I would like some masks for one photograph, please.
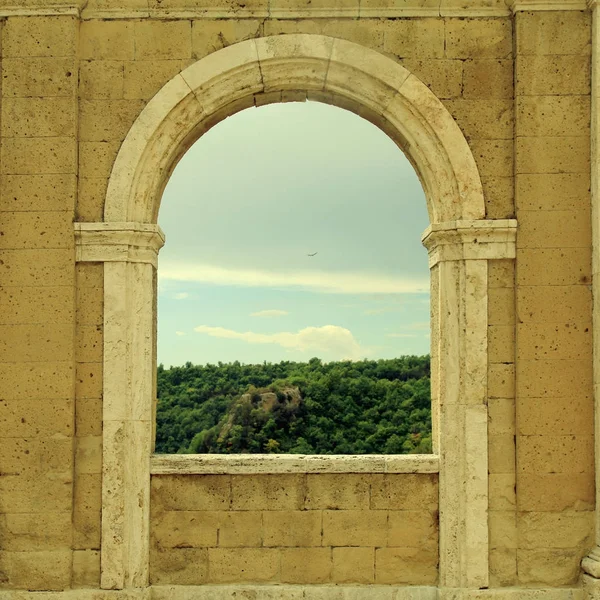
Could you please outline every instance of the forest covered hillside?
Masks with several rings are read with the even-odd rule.
[[[287,362],[246,365],[238,363],[198,366],[187,363],[184,367],[158,368],[157,391],[158,395],[156,453],[288,453],[311,454],[394,454],[431,452],[430,356],[405,356],[396,359],[353,362],[348,361],[324,363],[315,357],[306,363]]]

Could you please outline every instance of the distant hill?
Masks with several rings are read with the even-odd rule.
[[[182,367],[158,368],[158,391],[156,453],[290,453],[313,454],[394,454],[431,452],[430,357],[405,356],[396,359],[372,361],[323,363],[315,357],[307,363],[287,362],[243,365],[238,362],[214,365],[196,366],[189,363]]]

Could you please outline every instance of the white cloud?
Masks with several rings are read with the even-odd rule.
[[[429,281],[427,277],[411,279],[386,274],[314,271],[275,271],[229,268],[198,264],[185,264],[167,261],[160,264],[159,279],[165,280],[206,283],[210,284],[249,287],[268,287],[282,289],[294,288],[327,293],[368,294],[394,294],[429,293]]]
[[[196,332],[203,333],[213,337],[242,340],[252,344],[275,344],[289,350],[298,350],[304,352],[323,352],[341,359],[357,360],[368,354],[360,345],[349,330],[338,326],[330,325],[319,327],[307,327],[295,333],[291,332],[282,332],[271,334],[263,334],[252,332],[239,332],[225,328],[202,325],[194,328]]]
[[[181,331],[177,331],[175,332],[177,336],[185,336],[186,334],[186,333]]]
[[[189,297],[189,293],[185,292],[182,292],[174,294],[173,298],[177,300],[181,300],[185,299]]]
[[[254,317],[276,317],[289,315],[289,311],[274,309],[268,309],[260,311],[249,314]]]

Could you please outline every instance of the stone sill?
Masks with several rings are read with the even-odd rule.
[[[327,473],[439,473],[439,457],[435,455],[308,455],[257,455],[209,455],[205,454],[189,455],[166,455],[154,454],[151,458],[151,475],[219,474],[262,474]]]

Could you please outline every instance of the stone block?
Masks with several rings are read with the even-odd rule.
[[[97,142],[90,142],[80,141],[79,146],[79,176],[82,178],[108,178],[110,174],[120,146],[120,141],[107,142],[103,141]]]
[[[230,45],[248,39],[252,39],[260,36],[263,25],[260,20],[250,19],[239,20],[235,19],[220,20],[205,19],[192,21],[192,32],[191,37],[193,59],[199,59]],[[270,19],[264,22],[264,35],[269,36],[284,33],[322,33],[313,29],[310,25],[304,26],[307,21],[289,20],[280,21],[275,19]],[[308,21],[309,24],[319,23],[316,21]]]
[[[80,69],[80,81],[79,94],[82,99],[120,99],[124,97],[124,75],[125,69],[123,61],[109,60],[89,60],[81,62]]]
[[[558,513],[546,512],[524,512],[518,514],[519,547],[525,549],[550,549],[555,548],[584,549],[593,545],[594,539],[594,512],[575,511]]]
[[[5,287],[0,289],[0,305],[3,309],[0,313],[0,324],[14,325],[32,324],[50,322],[57,324],[65,324],[72,323],[74,314],[72,289],[66,286],[38,288],[30,287]],[[69,397],[67,393],[64,397]]]
[[[488,263],[488,285],[490,289],[495,288],[510,288],[514,287],[515,272],[514,271],[514,261],[510,259],[506,259],[502,260],[493,260]]]
[[[159,513],[152,518],[151,527],[153,542],[157,548],[192,548],[212,546],[217,546],[219,535],[219,524],[227,513],[208,511],[167,511]],[[257,517],[255,513],[248,513],[251,523],[255,521]],[[259,525],[258,544],[260,546],[260,512],[258,518]]]
[[[77,398],[75,417],[75,432],[78,437],[89,437],[87,436],[100,437],[102,434],[102,398],[91,398],[83,399]]]
[[[514,94],[513,60],[509,59],[483,59],[477,58],[465,60],[463,64],[463,86],[462,97],[470,99],[474,98],[483,99],[495,98],[512,99]]]
[[[279,16],[283,13],[289,18],[298,18],[305,15],[308,10],[312,10],[317,11],[317,14],[322,11],[326,14],[332,12],[336,15],[352,17],[359,17],[359,0],[336,0],[334,4],[329,0],[272,0],[268,3],[264,0],[254,0],[251,4],[257,4],[264,10],[268,10],[271,15]]]
[[[516,508],[516,477],[514,473],[492,474],[490,472],[488,481],[489,505],[489,510],[506,511]]]
[[[590,58],[587,54],[583,56],[561,55],[538,55],[526,56],[518,55],[516,62],[516,77],[515,92],[516,96],[527,95],[586,95],[590,93]]]
[[[482,178],[497,177],[513,177],[513,144],[512,140],[491,140],[475,139],[470,141],[471,149]]]
[[[73,435],[72,421],[74,409],[74,403],[72,399],[28,399],[0,399],[0,428],[3,432],[3,437],[7,438],[11,437],[20,438],[36,437],[69,436]],[[10,364],[13,371],[17,370],[14,363]]]
[[[578,581],[580,574],[580,562],[587,549],[517,549],[517,565],[520,584],[531,585],[542,587],[552,587],[573,585]]]
[[[538,473],[528,472],[517,474],[518,494],[517,499],[519,511],[556,512],[568,510],[587,511],[594,511],[595,497],[594,477],[593,473]]]
[[[561,371],[557,374],[557,363],[553,360],[540,360],[522,359],[517,365],[517,393],[520,398],[565,398],[575,396],[589,397],[593,394],[592,381],[592,360],[586,360],[560,361]]]
[[[75,55],[77,51],[77,32],[79,23],[77,17],[64,15],[66,16],[38,16],[34,18],[17,16],[9,18],[3,26],[2,52],[3,58],[18,57],[70,57]]]
[[[521,174],[516,177],[517,206],[522,210],[587,210],[590,206],[590,182],[587,178],[575,173],[557,173],[545,174]]]
[[[158,549],[151,546],[150,557],[150,583],[155,585],[162,584],[185,585],[199,585],[207,582],[208,564],[208,550],[204,548],[178,548]]]
[[[488,403],[488,431],[490,435],[509,434],[514,434],[515,430],[515,403],[513,398],[489,398]]]
[[[488,291],[488,324],[493,325],[513,325],[515,321],[515,311],[514,307],[515,301],[515,293],[513,288],[493,288]]]
[[[55,212],[29,211],[31,212],[16,212],[3,214],[0,232],[0,249],[52,249],[73,248],[72,215],[69,211]]]
[[[153,476],[151,480],[151,506],[158,509],[187,511],[202,510],[228,510],[230,506],[231,488],[230,475],[199,475],[197,476]]]
[[[406,58],[401,61],[402,65],[421,80],[439,99],[449,99],[461,97],[463,84],[463,61],[457,60],[432,59]]]
[[[438,577],[437,563],[438,559],[437,551],[425,550],[413,548],[376,548],[375,553],[375,580],[377,584],[431,585],[435,585]]]
[[[75,58],[49,58],[45,57],[29,58],[8,58],[4,57],[2,63],[3,76],[2,85],[2,94],[3,98],[30,97],[76,97],[78,80],[77,73],[77,64]]]
[[[144,102],[140,100],[80,100],[80,141],[86,141],[99,142],[115,140],[123,140],[144,106]],[[84,176],[93,176],[87,172]]]
[[[75,480],[74,495],[73,525],[74,531],[74,550],[96,549],[100,549],[102,496],[101,487],[102,479],[100,474],[78,474]]]
[[[86,287],[90,287],[98,289],[103,287],[104,273],[104,263],[97,263],[83,262],[81,263],[77,263],[75,268],[78,288]]]
[[[332,549],[333,565],[331,576],[332,582],[338,584],[373,584],[375,575],[375,548],[347,547],[337,547]]]
[[[515,327],[511,325],[490,325],[488,328],[488,360],[490,364],[497,363],[513,363],[515,360]]]
[[[432,549],[437,548],[438,542],[438,515],[437,511],[428,511],[390,511],[388,518],[388,531],[387,546],[394,547]]]
[[[561,473],[570,474],[593,473],[594,465],[593,437],[588,435],[566,435],[561,436],[555,435],[518,436],[517,441],[517,462],[518,470],[524,473]]]
[[[593,403],[591,389],[589,395],[585,396],[576,395],[572,393],[562,398],[551,397],[535,398],[521,398],[517,406],[518,426],[518,434],[523,435],[593,435]]]
[[[80,58],[84,60],[133,60],[135,44],[134,39],[134,23],[126,20],[86,20],[81,22],[80,29]]]
[[[77,362],[101,362],[103,349],[103,325],[79,325],[76,330],[75,349]]]
[[[99,288],[85,287],[78,287],[76,296],[77,316],[77,323],[81,325],[103,325],[103,308],[104,294],[103,289]]]
[[[517,550],[508,548],[490,549],[489,555],[490,587],[504,587],[517,585]]]
[[[350,510],[346,511],[323,511],[323,546],[384,546],[387,539],[387,513],[383,511],[371,511]]]
[[[590,121],[590,98],[586,96],[572,96],[519,96],[516,101],[516,135],[527,137],[576,136],[580,135],[585,136],[589,135]]]
[[[514,364],[507,364],[493,363],[488,366],[488,396],[490,399],[499,398],[513,398],[515,394],[515,368]]]
[[[592,313],[592,297],[591,290],[586,286],[574,285],[572,286],[520,286],[517,291],[517,307],[520,322],[525,323],[529,322],[536,323],[564,323],[578,321],[591,323]]]
[[[73,562],[72,587],[77,588],[99,588],[100,584],[100,552],[93,550],[77,550],[73,552]]]
[[[515,442],[515,437],[514,433],[505,433],[495,434],[491,433],[488,436],[488,465],[489,473],[500,474],[511,474],[515,472],[516,457]]]
[[[184,60],[179,59],[173,60],[149,60],[129,62],[125,62],[124,73],[124,97],[127,99],[135,99],[148,100],[153,97],[158,90],[177,74],[184,69],[186,65]]]
[[[591,221],[589,209],[564,211],[519,211],[519,228],[518,235],[520,248],[540,248],[555,247],[559,248],[578,247],[588,247],[591,243]]]
[[[78,436],[75,441],[75,468],[77,474],[100,474],[102,471],[102,439],[101,435],[95,436],[81,436],[79,431]]]
[[[489,529],[489,542],[490,550],[501,548],[517,549],[517,520],[515,510],[508,511],[490,511],[488,519]]]
[[[384,475],[374,475],[370,478],[372,482],[371,493],[371,509],[380,510],[436,510],[438,506],[438,494],[437,475],[431,474],[388,474]]]
[[[0,325],[0,362],[44,362],[50,356],[58,362],[71,360],[73,356],[73,325],[59,325],[44,323],[46,324],[20,325]]]
[[[152,20],[141,20],[134,23],[134,34],[135,60],[139,61],[161,59],[180,59],[191,58],[192,54],[191,34],[191,21],[187,20],[166,21]]]
[[[10,586],[17,589],[25,589],[33,591],[40,590],[48,591],[53,590],[62,590],[70,587],[72,554],[71,550],[47,551],[6,552],[3,562],[6,566],[3,570]]]
[[[592,342],[592,334],[589,322],[581,323],[548,324],[526,323],[517,325],[519,340],[517,351],[518,360],[529,359],[554,360],[587,360],[591,356]]]
[[[0,278],[5,286],[38,285],[73,285],[73,268],[74,258],[72,249],[26,249],[4,250],[0,249]]]
[[[445,44],[444,33],[444,23],[441,19],[427,18],[420,19],[397,19],[386,21],[384,32],[384,52],[403,58],[417,58],[421,59],[438,58],[444,58],[444,48]],[[447,55],[446,58],[458,58],[455,56]]]
[[[332,548],[299,548],[285,548],[281,549],[281,574],[280,578],[282,583],[299,584],[317,584],[329,582],[330,580],[332,568]]]
[[[37,513],[42,506],[45,511],[70,511],[72,506],[72,481],[69,477],[56,476],[52,478],[38,475],[33,478],[16,475],[5,475],[0,480],[0,513]]]
[[[263,516],[263,545],[269,547],[309,547],[321,545],[322,518],[322,511],[264,511]]]
[[[1,149],[2,174],[64,174],[75,173],[76,155],[76,144],[74,138],[62,137],[49,137],[45,138],[7,138],[3,140],[3,145]]]
[[[445,56],[451,58],[469,59],[475,56],[479,58],[488,58],[507,59],[512,56],[512,25],[510,19],[467,19],[450,18],[445,20],[446,41]]]
[[[515,208],[514,177],[503,177],[491,176],[485,177],[481,180],[484,194],[486,210],[486,217],[490,219],[503,219],[515,217]]]
[[[589,285],[591,281],[591,247],[583,248],[517,249],[517,262],[516,280],[518,285]]]
[[[3,542],[2,550],[23,552],[34,551],[65,550],[71,549],[71,511],[63,512],[23,513],[0,515],[0,530]]]
[[[590,169],[590,145],[588,137],[540,137],[516,138],[516,170],[517,174],[542,173],[548,174],[555,173],[573,173],[588,174]]]
[[[306,481],[307,488],[306,492],[305,509],[369,509],[370,495],[370,483],[368,475],[339,474],[308,474]]]
[[[291,475],[255,475],[251,477],[243,475],[232,475],[231,480],[231,509],[236,510],[298,510],[303,509],[305,480],[303,475]]]
[[[447,100],[444,104],[458,124],[467,139],[483,139],[490,140],[497,139],[512,140],[514,119],[513,112],[513,100],[499,99],[462,99]]]
[[[280,550],[269,548],[237,548],[233,549],[223,548],[208,548],[208,583],[264,583],[278,581],[280,573]]]
[[[0,211],[70,211],[74,209],[77,181],[75,175],[5,175],[0,178]]]
[[[3,138],[18,137],[74,137],[76,133],[76,122],[77,106],[74,98],[4,98],[2,104],[2,125],[1,130]]]
[[[544,55],[548,54],[569,55],[591,55],[591,14],[584,11],[536,11],[534,12],[519,12],[516,16],[516,45],[518,54],[527,55]]]
[[[102,374],[102,363],[78,363],[76,366],[75,394],[78,399],[96,399],[101,398],[103,389]]]

